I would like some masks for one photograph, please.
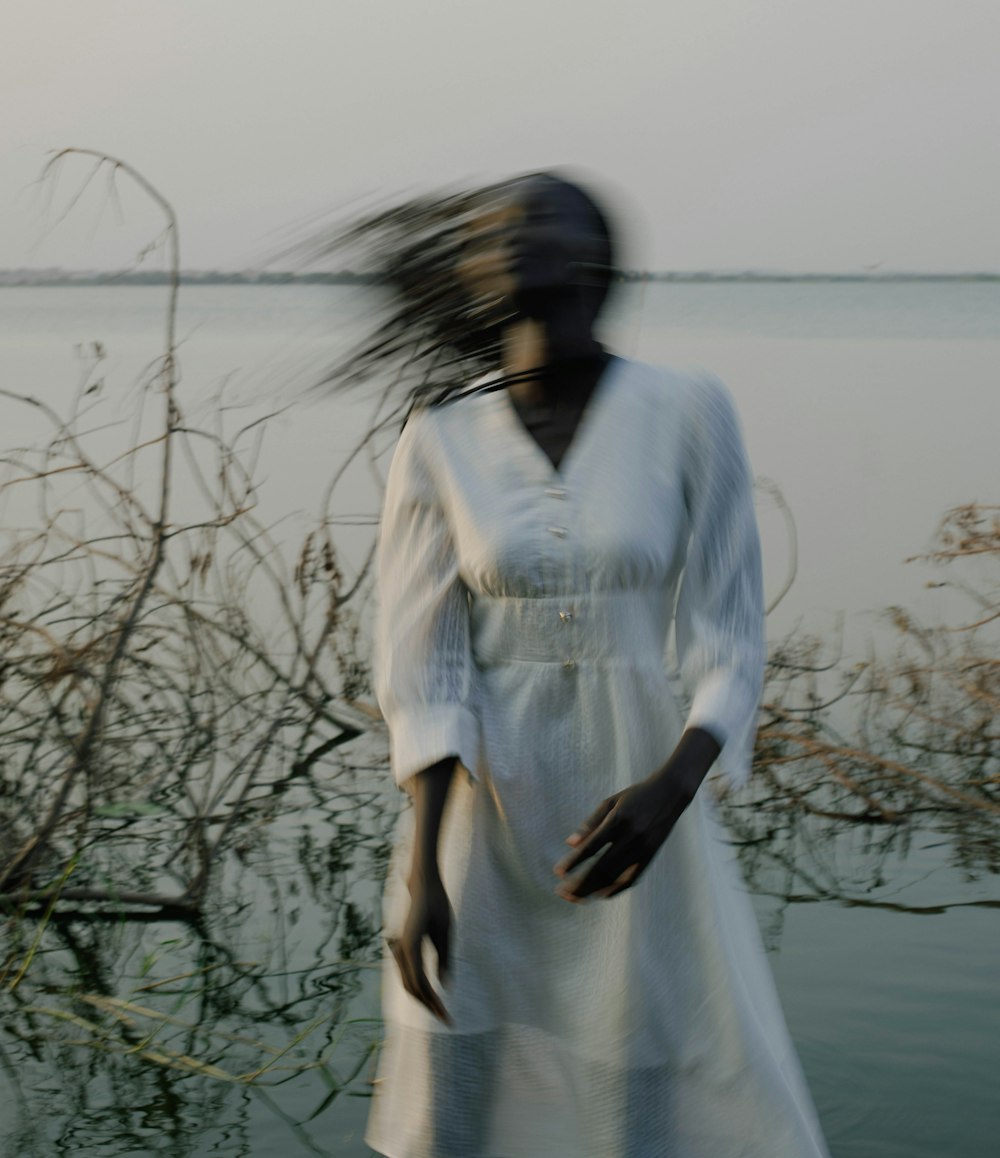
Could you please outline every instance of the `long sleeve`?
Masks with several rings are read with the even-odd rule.
[[[691,386],[683,441],[684,490],[689,519],[690,536],[676,611],[676,645],[681,677],[692,703],[686,726],[706,728],[722,743],[719,766],[731,786],[739,786],[749,778],[766,654],[761,553],[753,502],[753,485],[736,411],[725,386],[711,375],[700,375]]]
[[[469,703],[472,678],[467,590],[460,577],[453,543],[423,446],[427,433],[428,413],[415,411],[402,432],[388,474],[375,566],[377,602],[374,657],[375,693],[389,730],[392,774],[401,786],[412,776],[447,756],[457,755],[470,774],[475,774],[479,747],[479,723]]]

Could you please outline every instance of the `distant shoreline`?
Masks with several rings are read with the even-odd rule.
[[[645,271],[631,270],[622,272],[621,280],[631,282],[702,283],[706,284],[807,283],[990,282],[1000,282],[1000,273],[982,272],[949,273],[939,272],[848,272],[714,271]],[[0,287],[88,287],[113,285],[146,286],[164,286],[170,284],[170,275],[164,270],[131,270],[122,272],[14,269],[0,271]],[[373,275],[348,271],[325,273],[193,271],[182,271],[179,284],[208,286],[231,285],[269,286],[288,285],[375,285],[378,281]]]

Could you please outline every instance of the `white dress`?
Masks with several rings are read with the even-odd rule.
[[[558,471],[525,428],[505,391],[479,394],[413,414],[403,431],[389,473],[378,557],[377,695],[389,727],[393,771],[399,783],[448,754],[458,754],[466,770],[453,779],[440,837],[440,865],[454,914],[451,980],[442,996],[455,1024],[447,1028],[404,991],[388,954],[382,972],[385,1036],[365,1141],[388,1158],[817,1158],[827,1153],[782,1015],[752,910],[710,795],[704,787],[638,882],[615,898],[572,905],[554,895],[553,865],[569,851],[565,840],[604,798],[660,768],[686,726],[704,726],[725,743],[717,767],[736,787],[747,777],[765,654],[760,554],[748,465],[732,400],[718,379],[613,359],[596,388]],[[405,919],[413,810],[404,815],[385,894],[385,932],[398,934]],[[426,947],[427,976],[436,977],[434,953]]]

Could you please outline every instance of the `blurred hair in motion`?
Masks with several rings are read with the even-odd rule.
[[[380,287],[382,301],[373,303],[372,323],[363,339],[324,377],[323,384],[341,390],[374,380],[398,402],[392,410],[447,401],[485,375],[500,373],[503,327],[520,316],[547,322],[547,318],[596,317],[616,276],[614,235],[606,212],[588,191],[557,172],[535,173],[477,187],[418,196],[356,218],[340,229],[316,235],[295,248],[305,265],[337,259]],[[558,352],[558,334],[549,334],[551,347]],[[490,382],[491,389],[509,382],[503,378]]]

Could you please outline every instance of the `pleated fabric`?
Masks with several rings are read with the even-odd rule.
[[[403,431],[388,476],[377,562],[376,693],[389,727],[392,768],[399,785],[445,756],[458,755],[465,771],[453,780],[440,838],[440,867],[454,913],[451,980],[443,996],[454,1026],[443,1026],[404,991],[388,954],[382,972],[385,1033],[366,1141],[387,1158],[816,1158],[827,1153],[776,994],[752,910],[708,787],[703,787],[638,883],[617,897],[573,906],[555,896],[553,866],[567,851],[565,840],[604,798],[660,768],[687,726],[704,726],[723,742],[717,770],[736,789],[748,775],[765,654],[761,564],[749,466],[732,400],[717,378],[613,359],[596,388],[558,471],[528,433],[504,390],[479,394],[413,414]],[[383,903],[386,934],[399,933],[406,916],[413,813],[405,813],[398,834]]]

